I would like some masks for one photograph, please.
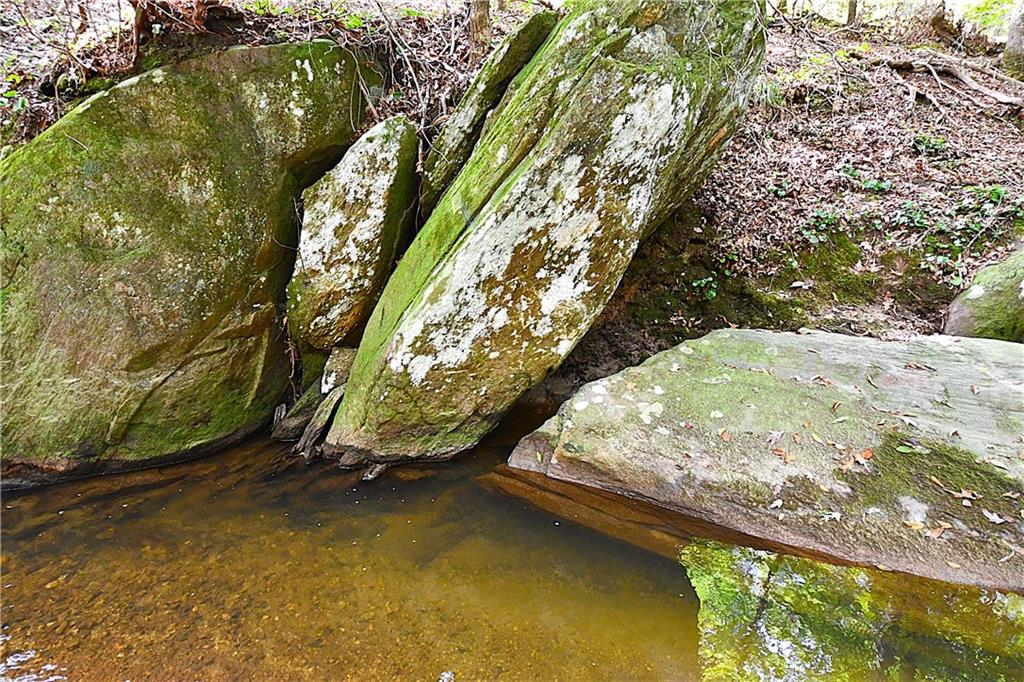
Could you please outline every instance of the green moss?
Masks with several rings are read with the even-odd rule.
[[[949,334],[989,338],[1020,342],[1024,342],[1024,298],[1020,295],[1024,284],[1024,249],[1015,252],[1002,262],[982,269],[975,277],[967,291],[957,297],[950,309],[945,332]]]
[[[151,457],[166,456],[245,431],[267,420],[286,386],[289,369],[277,313],[294,256],[288,246],[295,243],[294,204],[306,171],[348,144],[365,106],[361,93],[350,90],[358,66],[353,56],[325,42],[232,50],[147,73],[92,96],[27,145],[0,161],[0,200],[5,228],[0,242],[5,278],[3,315],[4,465],[22,462],[65,468],[81,459],[143,461]],[[380,81],[367,71],[370,88]]]
[[[993,593],[864,569],[833,566],[805,559],[699,541],[681,550],[681,560],[699,597],[700,656],[705,680],[751,680],[796,677],[801,679],[858,680],[875,678],[969,680],[979,676],[993,680],[1016,680],[1024,669],[1023,601],[1018,596]],[[924,645],[938,654],[923,662],[912,655]]]

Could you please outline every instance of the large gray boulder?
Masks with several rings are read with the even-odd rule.
[[[707,1],[647,0],[622,4],[593,0],[577,3],[506,93],[467,162],[396,269],[366,327],[344,398],[324,444],[324,453],[347,465],[447,458],[475,444],[494,425],[517,398],[563,360],[590,325],[616,287],[642,235],[696,190],[744,108],[763,53],[763,31],[757,3],[724,4]]]
[[[288,383],[289,367],[279,315],[297,241],[293,210],[301,189],[349,146],[367,105],[357,84],[361,78],[373,94],[381,79],[352,53],[326,41],[229,50],[145,73],[91,97],[30,143],[0,161],[0,205],[3,209],[2,402],[3,481],[8,486],[154,464],[199,453],[238,439],[268,422]]]
[[[720,529],[747,543],[864,566],[874,566],[946,581],[1024,592],[1024,362],[1018,345],[999,341],[935,336],[894,343],[818,332],[798,334],[729,329],[657,354],[641,365],[584,386],[546,425],[521,441],[509,460],[509,467],[540,475],[534,480],[578,484],[670,510],[681,525]]]
[[[950,335],[991,338],[1024,343],[1024,248],[1010,255],[1006,260],[985,268],[978,272],[967,289],[958,296],[950,306],[943,332]]]

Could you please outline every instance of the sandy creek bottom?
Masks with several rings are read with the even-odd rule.
[[[202,460],[153,470],[86,480],[4,497],[2,524],[2,677],[14,680],[100,680],[387,679],[430,680],[700,679],[698,601],[683,566],[534,510],[521,501],[486,492],[476,479],[506,458],[517,438],[537,423],[531,418],[512,416],[495,436],[453,463],[396,469],[370,484],[321,462],[310,466],[284,457],[285,447],[262,439]],[[917,654],[926,659],[937,641],[925,638]]]

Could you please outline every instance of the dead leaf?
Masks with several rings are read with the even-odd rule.
[[[824,441],[816,434],[812,432],[811,436],[813,440],[819,444],[820,444],[824,445]]]
[[[1002,498],[1003,497],[1011,499],[1017,499],[1020,497],[1020,493],[1011,491],[1012,492],[1007,492],[1002,494]]]
[[[991,522],[997,525],[1002,525],[1000,524],[1006,523],[1006,519],[1000,515],[983,508],[982,507],[982,512],[985,517]]]
[[[793,434],[793,438],[794,442],[798,445],[802,443],[802,438],[800,434]]]
[[[859,461],[865,462],[868,460],[872,459],[873,455],[873,449],[867,448],[858,455],[856,456]]]
[[[947,565],[952,568],[957,569],[961,568],[961,567],[958,563],[951,561],[946,561]]]
[[[842,403],[839,401],[837,401],[832,404],[831,411],[833,415],[841,405]]]
[[[916,521],[904,521],[904,525],[913,530],[919,530],[924,528],[924,524],[920,522]]]
[[[959,492],[954,492],[950,494],[955,498],[975,500],[981,497],[978,493],[972,490],[964,489]]]
[[[718,434],[721,439],[726,442],[730,442],[732,439],[732,435],[725,429],[723,428],[719,430]]]
[[[785,465],[796,459],[791,455],[783,448],[774,448],[772,452],[782,460]]]
[[[980,390],[978,386],[973,384],[970,387],[972,393],[976,395],[978,394]]]
[[[781,499],[776,499],[769,505],[768,509],[777,509],[783,506],[783,500]]]
[[[775,445],[784,434],[784,431],[770,431],[765,441],[770,445]]]

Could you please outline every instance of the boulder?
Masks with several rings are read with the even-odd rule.
[[[297,243],[293,208],[301,190],[348,146],[367,106],[357,81],[362,78],[371,94],[379,91],[380,77],[351,53],[325,41],[234,49],[147,72],[88,99],[31,142],[0,161],[0,203],[3,207],[3,419],[2,440],[4,485],[10,486],[155,464],[221,447],[267,424],[286,387],[290,371],[279,314]]]
[[[557,20],[557,14],[552,11],[542,11],[531,16],[518,28],[507,36],[487,58],[470,84],[462,99],[453,111],[436,138],[424,163],[422,184],[420,192],[420,215],[425,218],[435,207],[441,195],[451,183],[470,156],[489,112],[496,106],[513,78],[533,56],[552,30]]]
[[[1020,249],[1002,262],[985,268],[978,272],[970,286],[956,298],[950,306],[943,333],[958,336],[991,338],[1024,343],[1024,249]]]
[[[1024,678],[1024,597],[922,580],[907,581],[905,577],[869,569],[833,566],[806,559],[700,540],[682,549],[681,558],[700,601],[698,616],[701,680],[710,681],[910,679],[908,667],[913,667],[913,679],[948,680],[961,679],[1012,680]],[[927,659],[914,655],[924,639],[943,643],[930,647]]]
[[[508,463],[512,468],[638,500],[672,511],[678,523],[702,535],[715,528],[746,544],[857,565],[874,566],[940,580],[1024,592],[1024,392],[1024,364],[1018,345],[1000,341],[936,336],[893,342],[818,332],[784,333],[724,329],[658,354],[641,365],[584,386],[544,426],[519,442]]]
[[[324,444],[324,452],[345,466],[424,459],[444,459],[474,445],[524,391],[537,383],[569,353],[613,292],[642,235],[698,187],[722,143],[734,129],[763,55],[763,34],[756,3],[734,5],[676,0],[650,0],[624,4],[592,0],[576,4],[505,94],[467,162],[396,269],[366,327],[343,401]]]
[[[323,372],[310,382],[294,404],[274,427],[271,436],[274,440],[289,442],[299,440],[310,421],[316,413],[323,400],[338,386],[344,384],[356,352],[354,348],[337,347],[332,350],[324,366]]]
[[[407,243],[414,215],[415,193],[415,169],[418,143],[415,129],[405,116],[394,116],[374,126],[349,149],[339,164],[304,192],[304,214],[294,272],[288,287],[288,320],[293,339],[303,345],[325,352],[345,342],[362,326],[377,300],[401,247]]]

